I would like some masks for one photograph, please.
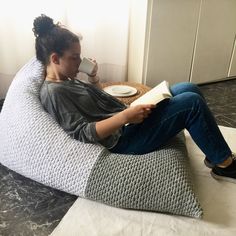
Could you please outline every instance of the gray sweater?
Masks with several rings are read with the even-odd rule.
[[[122,133],[122,128],[113,134],[104,139],[100,139],[97,134],[95,126],[96,122],[110,117],[126,108],[126,106],[122,103],[119,100],[94,86],[83,82],[79,80],[68,80],[60,83],[56,82],[44,81],[40,91],[40,100],[45,110],[52,115],[52,116],[70,136],[80,141],[88,143],[99,143],[109,149],[113,147],[117,144],[118,140]]]

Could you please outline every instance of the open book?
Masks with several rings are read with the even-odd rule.
[[[164,81],[162,82],[156,86],[140,97],[131,103],[130,106],[132,106],[144,104],[154,104],[154,105],[160,102],[165,99],[172,97],[172,95],[169,89],[169,83],[166,81]]]

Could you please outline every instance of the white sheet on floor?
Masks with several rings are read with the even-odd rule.
[[[204,155],[194,143],[186,131],[187,145],[192,166],[196,190],[202,207],[204,211],[204,216],[202,220],[179,216],[148,212],[120,209],[84,199],[78,198],[72,206],[54,231],[50,236],[66,236],[64,235],[74,236],[129,236],[133,235],[138,236],[183,236],[187,235],[192,236],[208,236],[212,235],[223,236],[236,236],[236,184],[221,181],[217,181],[210,176],[209,170],[203,163]],[[236,129],[220,126],[220,128],[226,140],[233,151],[236,151]]]

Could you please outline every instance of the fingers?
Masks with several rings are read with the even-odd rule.
[[[149,108],[145,108],[145,112],[149,114],[153,111]]]
[[[151,113],[151,109],[147,108],[142,108],[140,111],[138,116],[140,120],[141,119],[143,122],[143,119],[147,118],[150,114]]]
[[[154,104],[142,104],[144,105],[139,105],[146,109],[152,109],[156,107],[156,105]]]
[[[96,60],[91,58],[88,58],[88,59],[97,64]]]
[[[141,105],[140,109],[141,107],[141,111],[142,110],[146,113],[148,114],[152,112],[152,109],[156,107],[155,105],[149,104],[147,105]]]
[[[95,77],[98,71],[98,65],[95,59],[89,58],[87,59],[91,60],[95,65],[94,68],[92,72],[89,76],[94,77]]]
[[[141,119],[147,118],[150,114],[152,112],[152,108],[156,107],[154,106],[156,105],[147,104],[149,105],[139,105],[134,107],[134,110],[136,110],[136,117],[139,117]]]
[[[129,121],[126,123],[139,123],[143,122],[143,120],[149,116],[152,111],[152,109],[156,107],[155,105],[151,104],[147,104],[143,105],[139,105],[130,107],[124,110],[126,118]]]
[[[152,111],[144,111],[143,116],[145,118],[147,118],[151,112]]]

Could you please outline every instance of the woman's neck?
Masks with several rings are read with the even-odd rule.
[[[45,80],[50,81],[57,82],[61,82],[65,81],[70,80],[70,78],[62,76],[60,76],[58,72],[54,70],[50,67],[47,67],[46,72]]]

